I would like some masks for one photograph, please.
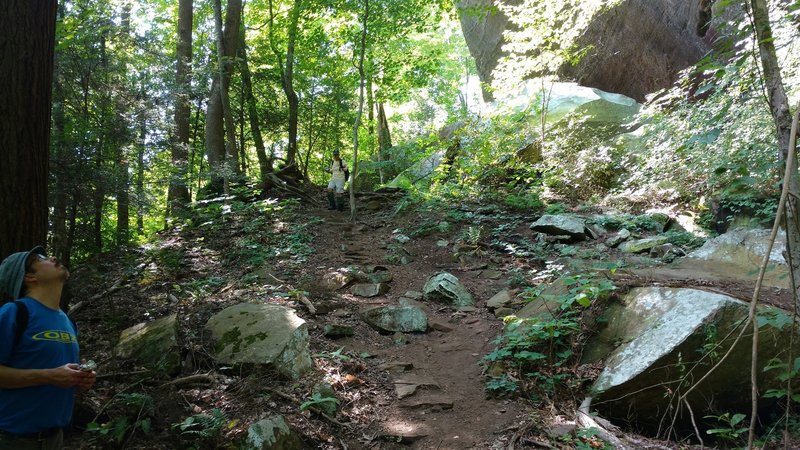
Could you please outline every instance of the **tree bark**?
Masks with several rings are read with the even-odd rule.
[[[145,175],[145,143],[147,128],[146,117],[143,111],[140,116],[139,131],[139,138],[137,144],[137,166],[136,189],[136,231],[139,236],[144,236],[145,197],[144,181]]]
[[[392,146],[389,127],[383,103],[379,102],[377,105],[378,115],[377,119],[378,139],[378,147],[379,162],[384,161],[390,147]],[[381,183],[385,183],[383,170],[381,167],[380,171]]]
[[[795,148],[790,148],[790,143],[792,119],[776,53],[775,46],[768,13],[768,5],[766,0],[751,0],[749,4],[752,8],[754,25],[769,105],[776,129],[776,135],[779,147],[778,158],[786,164],[787,160],[796,160],[796,158],[788,158],[789,152],[795,152]],[[793,282],[800,279],[800,205],[798,201],[800,193],[797,177],[797,167],[794,163],[787,171],[793,175],[788,180],[788,190],[789,194],[786,204],[786,217],[787,251],[786,258],[789,263]],[[754,436],[753,430],[757,419],[756,414],[751,414],[750,432],[748,442],[748,448],[752,448]],[[800,298],[800,286],[793,285],[795,302]],[[754,383],[752,387],[755,406],[757,388]]]
[[[349,185],[349,192],[351,215],[351,219],[354,223],[356,219],[356,209],[354,184],[358,173],[358,131],[363,111],[365,92],[365,79],[364,62],[366,50],[366,41],[369,12],[369,0],[364,0],[364,14],[362,22],[362,29],[360,41],[360,46],[359,61],[357,66],[359,74],[359,104],[354,124],[353,135],[354,146],[353,161],[353,168]]]
[[[53,195],[52,224],[52,230],[50,240],[51,253],[55,256],[65,265],[69,267],[69,251],[65,247],[68,241],[67,232],[67,209],[68,203],[67,180],[68,167],[72,166],[71,162],[72,156],[71,148],[66,141],[66,135],[65,130],[66,118],[64,106],[65,101],[62,80],[56,79],[54,83],[53,120],[53,159],[52,170],[55,182]]]
[[[260,126],[256,100],[253,94],[252,78],[247,55],[247,48],[245,36],[245,25],[241,25],[239,48],[240,46],[240,64],[243,88],[246,100],[251,133],[259,164],[261,185],[266,186],[266,175],[272,172],[272,160],[267,156]]]
[[[175,111],[174,115],[175,125],[175,134],[171,149],[172,172],[168,189],[167,212],[168,216],[184,209],[191,199],[187,185],[188,161],[188,151],[190,143],[190,123],[191,107],[190,102],[192,50],[193,10],[193,0],[179,0],[178,13],[177,36]]]
[[[274,31],[272,1],[269,1],[270,17],[270,39],[272,48],[277,60],[281,75],[281,81],[282,87],[287,98],[289,108],[288,127],[288,141],[286,157],[286,167],[296,165],[297,153],[297,138],[299,107],[299,99],[293,87],[294,61],[294,54],[298,31],[299,18],[302,7],[302,0],[295,0],[293,7],[290,14],[287,43],[287,50],[285,58],[285,66],[274,37]]]
[[[0,207],[0,259],[15,251],[29,249],[46,241],[48,226],[48,180],[52,84],[57,0],[3,0],[0,5],[0,117]]]
[[[114,177],[115,195],[117,203],[116,246],[121,248],[128,245],[130,233],[130,194],[129,157],[126,151],[125,144],[119,139],[119,135],[115,133],[115,138],[110,140],[115,155],[114,159]],[[131,4],[127,1],[123,6],[120,24],[122,39],[126,48],[130,46],[129,38],[131,33],[130,18]],[[115,114],[115,126],[122,126],[127,135],[127,115],[122,107],[114,100]],[[125,68],[123,73],[127,79]]]
[[[231,63],[236,54],[242,6],[241,0],[229,0],[227,4],[224,30],[222,24],[220,0],[213,0],[217,40],[217,57],[219,70],[215,72],[207,107],[206,126],[205,130],[207,151],[212,181],[212,187],[218,188],[219,184],[227,182],[229,171],[238,172],[238,155],[235,142],[235,128],[230,110],[228,91],[233,67]]]

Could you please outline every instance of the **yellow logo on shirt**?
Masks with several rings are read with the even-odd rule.
[[[74,334],[64,331],[52,330],[48,330],[36,334],[32,336],[32,340],[43,341],[53,341],[68,344],[77,342],[76,336]]]

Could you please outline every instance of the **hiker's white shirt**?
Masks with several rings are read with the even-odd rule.
[[[332,179],[335,181],[342,181],[342,182],[346,181],[345,173],[343,169],[347,168],[343,160],[337,161],[333,160],[330,167],[330,171],[332,175]],[[341,166],[339,165],[341,161]]]

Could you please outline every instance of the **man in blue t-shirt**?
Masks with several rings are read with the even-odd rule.
[[[13,253],[0,264],[0,294],[7,300],[18,300],[24,304],[28,314],[28,320],[21,335],[17,336],[17,304],[10,302],[0,307],[0,450],[13,449],[60,449],[63,445],[63,429],[71,420],[75,390],[89,390],[96,380],[95,371],[81,371],[79,365],[79,350],[76,328],[59,306],[62,290],[69,275],[69,271],[54,258],[48,258],[41,246],[30,251]]]

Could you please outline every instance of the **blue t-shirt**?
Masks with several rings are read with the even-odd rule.
[[[5,304],[0,309],[0,365],[21,369],[45,369],[59,367],[66,363],[79,363],[79,350],[75,328],[65,313],[60,310],[54,310],[31,298],[26,297],[21,299],[27,307],[29,312],[28,324],[16,347],[12,349],[16,330],[17,306],[12,303]],[[70,422],[74,403],[75,388],[63,388],[48,384],[16,389],[0,389],[0,430],[20,434],[39,432],[56,427],[64,427]]]

